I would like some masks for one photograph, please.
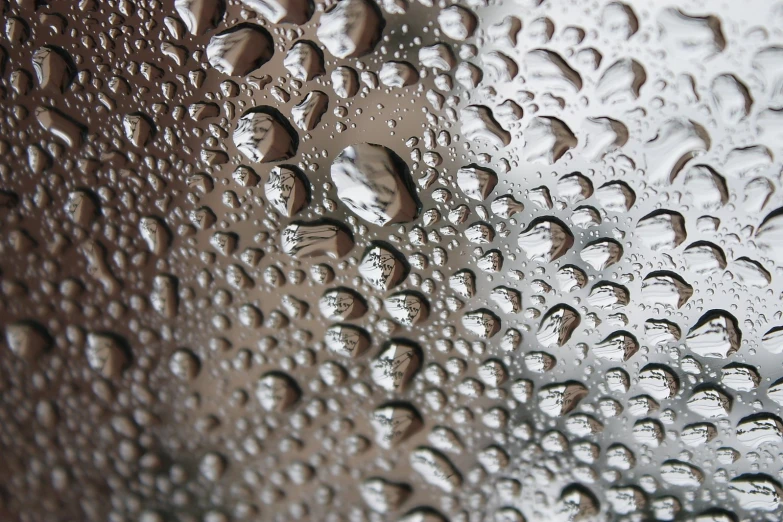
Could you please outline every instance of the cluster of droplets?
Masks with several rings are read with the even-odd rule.
[[[0,353],[0,515],[16,520],[58,519],[222,522],[230,520],[402,520],[406,522],[564,520],[736,520],[736,516],[779,518],[783,505],[777,450],[783,442],[783,382],[774,363],[783,350],[783,314],[774,306],[782,294],[783,210],[779,201],[783,76],[783,6],[760,3],[745,11],[604,2],[589,8],[551,1],[438,3],[406,0],[314,2],[306,0],[91,0],[51,7],[34,0],[16,0],[5,8],[0,133],[1,313],[5,349]]]

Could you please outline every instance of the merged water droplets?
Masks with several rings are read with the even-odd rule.
[[[241,2],[249,8],[258,13],[271,22],[276,23],[287,23],[300,25],[306,23],[312,15],[314,8],[313,3],[308,0],[241,0]]]
[[[685,341],[688,349],[701,356],[724,359],[730,356],[739,349],[742,333],[738,326],[735,318],[723,310],[713,310],[701,317],[688,334]]]
[[[448,37],[454,40],[463,41],[471,37],[474,33],[478,24],[478,21],[475,14],[468,9],[457,5],[453,5],[441,10],[437,17],[437,21],[443,33]]]
[[[276,109],[266,107],[246,113],[238,120],[236,128],[233,134],[233,140],[236,148],[246,156],[251,162],[272,162],[287,159],[293,156],[296,152],[298,140],[295,133],[287,122]]]
[[[309,223],[301,222],[294,222],[283,230],[281,234],[282,240],[282,251],[294,257],[314,257],[325,255],[336,259],[345,256],[354,247],[354,241],[349,231],[343,225],[333,222],[318,221]]]
[[[511,134],[504,129],[497,121],[489,108],[485,106],[475,105],[471,105],[461,110],[460,119],[462,126],[462,132],[468,140],[485,143],[491,146],[500,148],[510,144],[511,140]]]
[[[362,277],[371,285],[380,290],[388,290],[400,284],[408,272],[405,261],[400,253],[395,250],[391,246],[381,243],[375,243],[370,246],[364,255],[358,269]]]
[[[538,218],[519,236],[518,244],[525,252],[530,261],[550,262],[562,256],[573,246],[574,238],[568,227],[557,220],[550,218]]]
[[[536,336],[540,344],[547,348],[555,346],[562,346],[567,343],[574,331],[579,325],[581,321],[581,317],[577,311],[566,305],[559,305],[550,309],[540,322]]]
[[[206,54],[211,66],[223,73],[230,76],[244,76],[259,68],[271,59],[274,53],[272,38],[264,28],[256,24],[244,23],[216,35],[212,36],[206,50]]]
[[[50,347],[52,341],[48,333],[44,327],[34,321],[28,320],[23,320],[7,325],[5,332],[5,338],[8,348],[18,357],[28,362],[32,362],[38,359],[38,357]]]
[[[331,54],[339,58],[359,57],[371,53],[380,38],[385,25],[385,21],[377,5],[369,0],[341,0],[334,5],[321,16],[316,33],[318,38]]]
[[[372,144],[361,144],[346,148],[337,156],[332,164],[331,175],[336,187],[338,197],[353,211],[368,222],[378,225],[411,221],[418,213],[418,203],[412,191],[412,182],[406,165],[395,153],[383,146]]]

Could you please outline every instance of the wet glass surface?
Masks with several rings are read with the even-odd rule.
[[[781,520],[782,499],[783,398],[783,198],[783,3],[755,0],[740,3],[542,0],[470,0],[457,4],[427,0],[122,0],[4,1],[0,43],[0,519],[12,521],[215,522],[264,520],[454,522]]]

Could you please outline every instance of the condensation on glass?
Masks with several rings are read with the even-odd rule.
[[[783,293],[783,2],[513,1],[311,0],[8,0],[2,3],[0,161],[0,519],[14,521],[206,522],[311,520],[315,521],[494,522],[691,520],[701,522],[782,519]]]

